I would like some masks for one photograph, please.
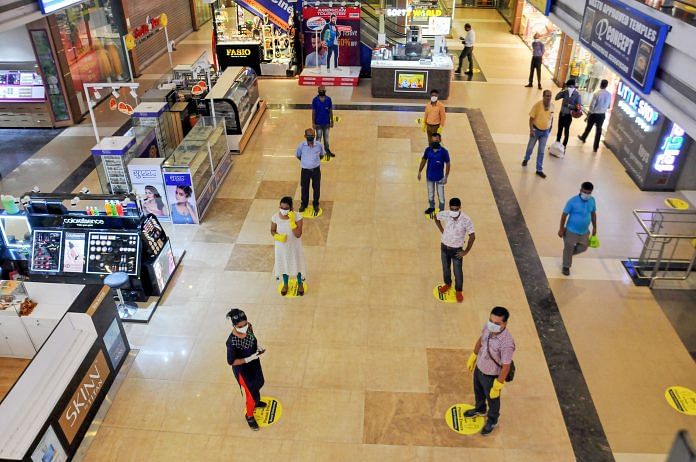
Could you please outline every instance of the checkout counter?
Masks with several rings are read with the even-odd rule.
[[[394,47],[377,49],[373,53],[371,64],[371,92],[373,97],[399,99],[404,98],[428,100],[431,90],[437,89],[441,100],[447,99],[449,95],[451,76],[454,69],[452,59],[447,53],[444,36],[435,36],[435,46],[431,48],[429,42],[423,40],[419,28],[412,28],[407,31],[407,41],[405,45],[401,44]]]

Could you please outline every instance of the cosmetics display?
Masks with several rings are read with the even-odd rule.
[[[63,231],[37,230],[34,233],[31,260],[31,270],[38,272],[58,272],[60,268],[60,263]]]
[[[137,233],[98,232],[100,233],[91,232],[89,235],[89,244],[87,266],[86,272],[92,274],[108,274],[116,272],[124,272],[130,275],[137,275],[139,263],[140,239]]]
[[[154,216],[147,216],[143,221],[141,229],[141,236],[142,236],[146,253],[150,256],[156,256],[160,253],[164,246],[166,241],[166,235],[161,225]]]

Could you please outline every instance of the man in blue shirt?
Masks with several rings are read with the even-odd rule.
[[[314,214],[316,215],[319,210],[319,206],[321,175],[320,166],[321,158],[324,154],[324,149],[320,143],[315,143],[315,131],[311,127],[305,130],[305,141],[300,144],[296,151],[296,157],[300,160],[301,168],[301,206],[299,210],[300,213],[304,212],[308,205],[309,199],[309,189],[311,181],[313,192],[313,202]]]
[[[435,211],[434,206],[434,197],[436,188],[439,202],[439,211],[443,211],[445,202],[444,189],[450,170],[450,158],[447,149],[441,146],[441,135],[435,132],[431,138],[431,144],[425,151],[420,164],[417,177],[420,182],[421,178],[421,173],[427,162],[426,178],[428,194],[429,206],[424,213],[429,216]]]
[[[316,132],[316,138],[317,142],[321,143],[323,138],[324,149],[327,157],[336,157],[331,151],[329,145],[329,131],[333,126],[333,122],[332,101],[330,97],[326,96],[326,88],[323,86],[318,86],[318,96],[314,97],[312,101],[312,123]]]
[[[590,182],[582,182],[580,193],[568,200],[561,216],[560,228],[558,234],[564,241],[562,271],[565,276],[570,275],[570,268],[572,264],[572,257],[587,250],[589,243],[589,225],[592,224],[592,236],[595,236],[597,232],[596,209],[595,199],[591,196],[593,189],[593,184]]]
[[[336,15],[331,15],[330,22],[325,25],[322,31],[322,40],[328,51],[327,62],[327,71],[330,71],[330,65],[332,54],[334,59],[334,70],[340,70],[338,66],[338,44],[337,42],[340,35],[336,25],[337,21]]]

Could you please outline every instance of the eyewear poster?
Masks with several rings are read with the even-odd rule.
[[[64,462],[68,459],[65,451],[58,439],[53,427],[49,425],[38,445],[32,454],[31,457],[32,462]]]
[[[317,65],[317,60],[320,65],[327,65],[328,50],[326,39],[332,15],[336,15],[336,28],[338,32],[337,42],[338,48],[338,66],[360,66],[360,7],[350,6],[322,7],[319,7],[304,7],[302,12],[305,50],[305,66],[312,67]]]
[[[163,173],[164,178],[167,198],[170,205],[170,211],[172,223],[177,224],[199,224],[196,202],[196,198],[192,186],[192,181],[191,174],[187,172],[179,173]]]
[[[403,71],[397,70],[395,74],[394,92],[416,92],[425,93],[427,88],[428,75],[428,71]]]
[[[653,85],[669,26],[636,10],[616,0],[587,0],[579,40],[587,47],[611,66],[622,76],[644,93],[649,93]]]
[[[86,237],[85,233],[66,232],[65,236],[63,260],[63,272],[74,273],[82,273],[84,269],[85,259],[85,247]]]

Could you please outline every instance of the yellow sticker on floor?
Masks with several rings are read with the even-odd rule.
[[[688,210],[689,208],[689,203],[681,199],[677,198],[669,198],[665,199],[665,204],[669,207],[678,210]]]
[[[333,119],[334,123],[339,123],[342,119],[342,117],[337,115],[334,115]]]
[[[285,297],[290,298],[299,297],[298,290],[298,285],[296,277],[290,279],[288,283],[288,291]],[[278,294],[281,294],[284,283],[281,281],[278,286],[277,289]],[[303,281],[304,294],[307,294],[308,288],[306,281]]]
[[[671,407],[680,412],[687,415],[696,415],[696,392],[688,388],[677,386],[671,386],[665,392],[665,397]]]
[[[256,420],[259,427],[266,427],[274,424],[282,417],[282,405],[277,399],[272,397],[262,396],[260,400],[267,404],[265,408],[256,408],[254,411],[254,417]]]
[[[417,118],[416,121],[416,125],[421,126],[422,126],[424,122],[423,119],[424,118]]]
[[[463,403],[456,404],[449,408],[445,415],[445,421],[450,429],[462,435],[471,435],[479,433],[485,424],[485,419],[483,416],[467,417],[463,415],[467,410],[474,409],[474,406]]]
[[[456,292],[454,287],[450,287],[446,292],[442,293],[441,294],[440,289],[444,285],[437,285],[433,290],[433,294],[435,298],[443,302],[448,303],[457,303],[456,296]]]
[[[319,210],[315,213],[313,206],[308,206],[302,213],[303,218],[311,219],[321,217],[323,213],[323,209],[319,208]]]
[[[326,163],[330,162],[331,158],[331,156],[329,155],[324,155],[320,157],[320,162],[322,163]]]

